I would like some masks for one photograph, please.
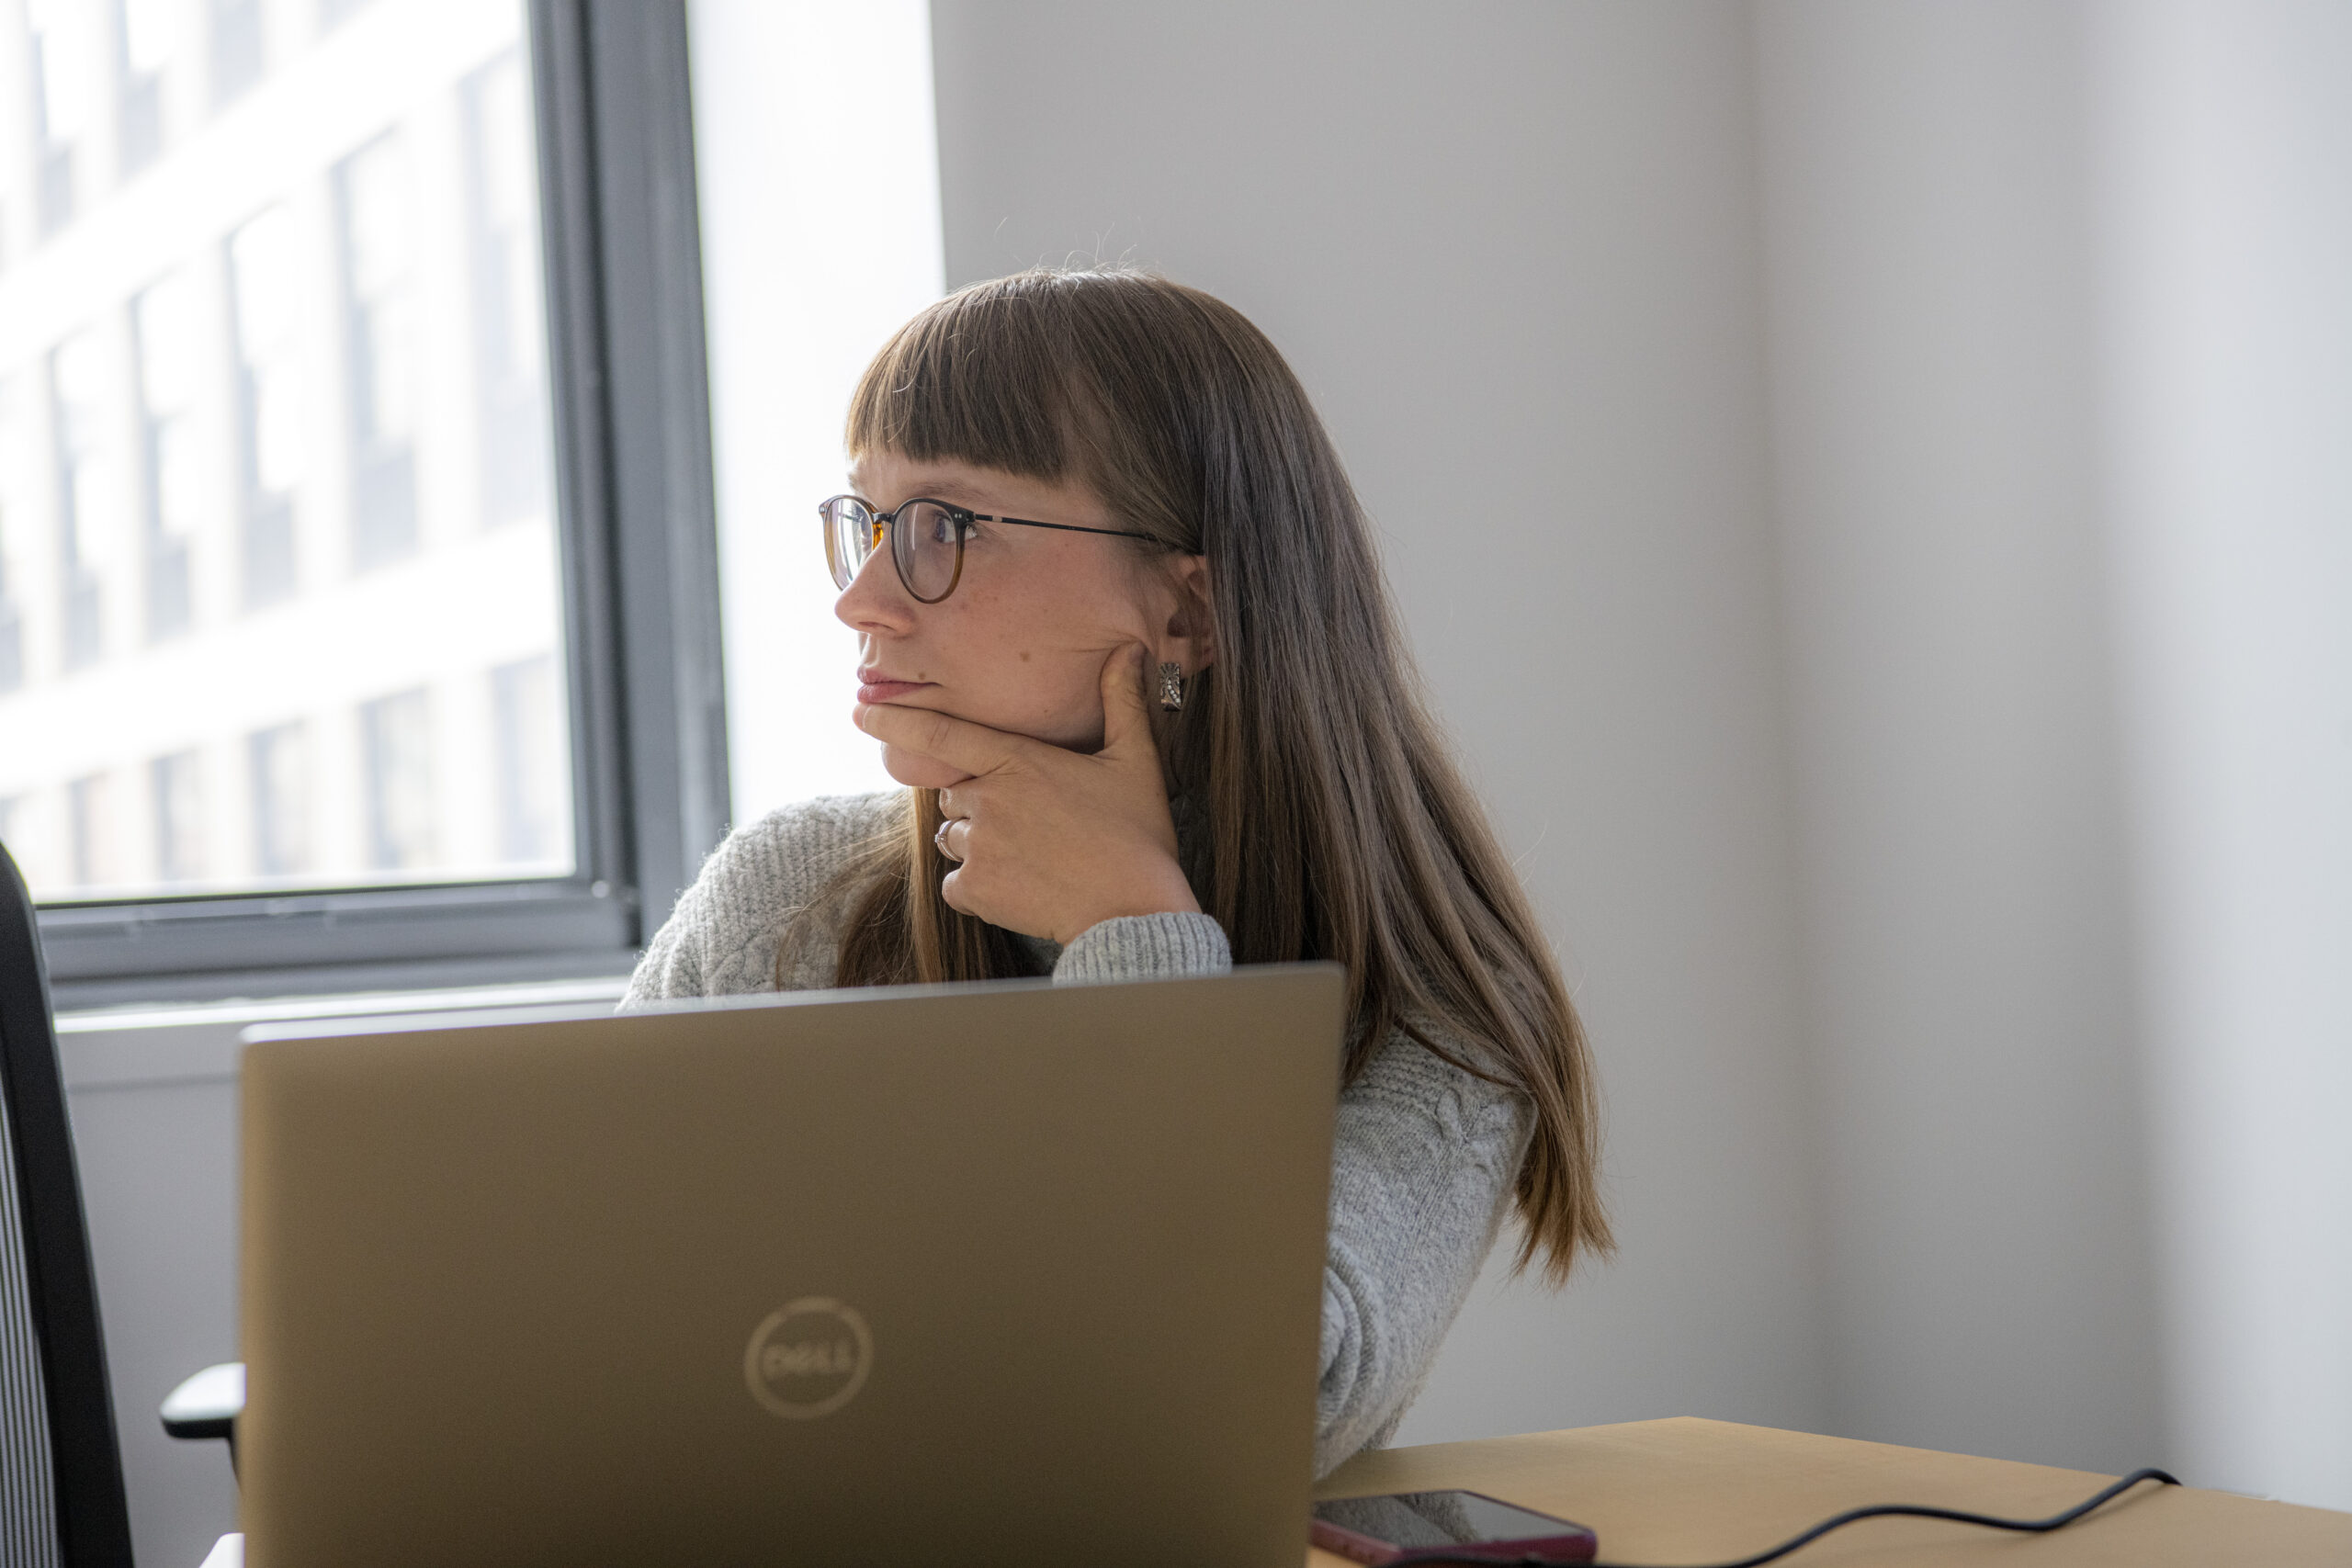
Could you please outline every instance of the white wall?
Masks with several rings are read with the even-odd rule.
[[[1816,1081],[1821,1091],[1832,1420],[1856,1434],[2116,1470],[2154,1457],[2198,1481],[2348,1507],[2352,1505],[2352,6],[2280,0],[1764,0],[1757,8],[1770,393]]]
[[[1093,4],[1072,0],[934,0],[933,25],[950,285],[1066,257],[1132,259],[1220,294],[1253,316],[1300,370],[1386,536],[1389,571],[1438,711],[1453,730],[1559,945],[1600,1053],[1611,1119],[1609,1171],[1624,1257],[1558,1295],[1490,1280],[1473,1302],[1403,1435],[1407,1441],[1688,1413],[1807,1427],[1823,1421],[1796,1010],[1794,902],[1785,839],[1775,595],[1768,530],[1746,12],[1724,5]]]
[[[2155,1461],[2160,1397],[2107,609],[2095,412],[2086,44],[2079,8],[2033,0],[1770,0],[1758,9],[1758,73],[1777,522],[1783,579],[1815,1087],[1820,1112],[1825,1314],[1833,1423],[1854,1436],[2115,1471]]]
[[[2182,1463],[2209,1482],[2352,1509],[2352,5],[2287,0],[2128,0],[2094,8],[2101,68],[2095,97],[2103,227],[2104,415],[2143,963],[2140,993],[2149,1054],[2168,1378]]]

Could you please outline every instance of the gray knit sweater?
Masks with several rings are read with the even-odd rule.
[[[1338,1111],[1329,1245],[1321,1311],[1321,1360],[1315,1464],[1317,1476],[1392,1434],[1422,1381],[1499,1228],[1532,1124],[1526,1100],[1453,1067],[1400,1033],[1383,1041],[1364,1072],[1343,1090]],[[727,995],[775,989],[781,928],[824,886],[860,842],[902,819],[904,794],[820,798],[782,809],[734,833],[714,852],[639,964],[623,1007],[660,998]],[[1104,920],[1080,934],[1067,949],[1034,943],[1057,982],[1140,979],[1226,972],[1232,964],[1225,931],[1208,915],[1166,914]],[[819,988],[831,985],[839,949],[832,930],[812,930],[786,959],[782,988]],[[1478,1056],[1476,1043],[1449,1042],[1457,1055]]]

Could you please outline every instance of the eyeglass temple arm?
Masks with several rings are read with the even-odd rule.
[[[1044,528],[1058,531],[1077,532],[1105,536],[1151,539],[1154,536],[1133,531],[1106,529],[1057,524],[1003,516],[971,513],[971,520]]]

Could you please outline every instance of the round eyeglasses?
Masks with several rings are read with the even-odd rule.
[[[978,513],[932,498],[914,498],[890,512],[876,511],[856,496],[843,494],[825,500],[818,508],[824,524],[827,558],[835,585],[845,592],[888,533],[898,577],[911,597],[923,604],[936,604],[950,595],[960,579],[966,538],[977,522],[1151,540],[1155,536],[1131,531],[1088,527]]]

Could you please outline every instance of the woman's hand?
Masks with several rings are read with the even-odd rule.
[[[1104,743],[1092,756],[923,709],[880,705],[857,706],[854,722],[886,745],[944,763],[962,779],[940,793],[944,851],[959,865],[944,879],[943,895],[951,907],[1001,927],[1066,944],[1103,919],[1163,912],[1197,912],[1199,906],[1180,867],[1166,786],[1143,695],[1142,649],[1114,654],[1103,666]]]

